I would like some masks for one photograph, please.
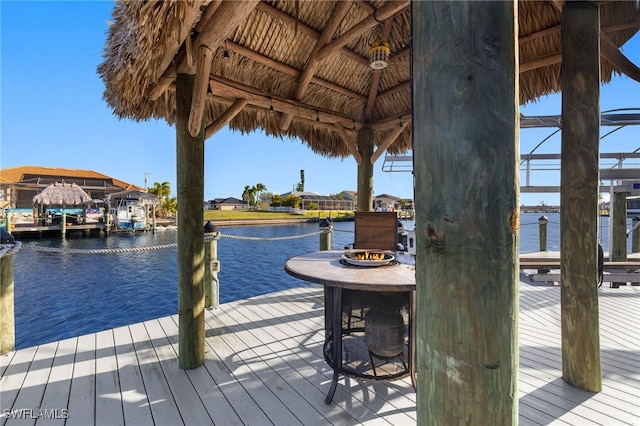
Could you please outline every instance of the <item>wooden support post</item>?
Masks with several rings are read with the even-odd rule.
[[[457,1],[451,2],[412,1],[413,96],[414,114],[413,121],[416,216],[417,376],[417,423],[440,425],[476,424],[481,425],[514,425],[518,423],[517,377],[518,373],[518,321],[519,135],[517,1],[494,2]]]
[[[319,250],[322,251],[330,250],[331,246],[331,234],[333,227],[329,219],[323,219],[319,221],[319,225],[321,229],[319,246]]]
[[[543,215],[538,219],[539,227],[539,251],[547,251],[547,238],[548,218]]]
[[[0,356],[15,350],[15,327],[14,304],[14,280],[13,269],[14,255],[10,253],[5,253],[0,259]]]
[[[204,245],[205,263],[205,276],[204,280],[205,302],[205,307],[208,308],[212,307],[214,308],[219,306],[219,282],[218,273],[220,270],[220,263],[217,256],[218,247],[219,233],[215,232],[210,240],[205,241]]]
[[[152,230],[154,234],[156,231],[157,226],[156,215],[156,206],[155,203],[152,207]]]
[[[67,228],[66,221],[66,212],[63,212],[61,218],[61,234],[63,238],[66,236],[66,226]]]
[[[195,138],[189,132],[189,119],[193,88],[194,76],[179,73],[176,78],[176,115],[177,207],[180,214],[180,224],[178,228],[178,293],[179,337],[179,367],[186,370],[198,367],[204,362],[204,269],[203,214],[202,201],[204,197],[204,126]]]
[[[358,151],[362,158],[362,162],[358,164],[357,172],[358,174],[357,201],[357,211],[373,211],[373,165],[371,162],[371,156],[373,155],[374,143],[374,130],[370,128],[363,128],[358,131],[358,138],[357,143],[358,147]]]
[[[539,225],[539,251],[547,251],[547,238],[548,218],[543,215],[538,219]],[[547,273],[551,270],[544,268],[540,268],[542,269],[538,269],[538,273],[541,274]]]
[[[599,38],[599,16],[598,5],[593,2],[565,2],[562,10],[561,29],[562,60],[561,75],[562,98],[561,179],[561,208],[560,212],[561,246],[561,323],[563,380],[582,390],[598,392],[602,389],[599,334],[598,275],[598,239],[597,235],[599,168],[599,104],[600,82]]]
[[[612,201],[613,203],[613,214],[610,218],[610,225],[612,228],[612,246],[609,253],[609,261],[627,261],[627,215],[626,200],[630,192],[614,192]],[[620,282],[611,282],[611,288],[617,288],[621,285],[626,285],[626,283]]]
[[[632,233],[632,240],[631,251],[632,253],[636,253],[640,252],[640,226],[636,227],[636,225],[640,222],[640,218],[639,216],[635,216],[632,221],[632,226],[634,229]]]
[[[110,234],[111,224],[111,220],[110,205],[106,205],[104,208],[105,224],[105,230],[108,236]]]

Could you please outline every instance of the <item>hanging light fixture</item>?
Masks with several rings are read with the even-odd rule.
[[[381,39],[376,39],[371,45],[369,52],[370,64],[370,68],[374,70],[383,70],[388,66],[390,54],[390,45],[388,42]]]
[[[222,59],[225,61],[227,61],[230,59],[230,55],[227,46],[227,41],[225,38],[225,47],[222,55]]]

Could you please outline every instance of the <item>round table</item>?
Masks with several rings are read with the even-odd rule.
[[[413,324],[415,316],[415,262],[413,257],[405,252],[386,252],[393,254],[395,258],[389,265],[370,267],[353,265],[346,262],[342,255],[362,250],[355,250],[321,251],[295,256],[285,262],[285,272],[302,280],[323,285],[325,289],[325,335],[324,358],[334,371],[331,386],[324,403],[330,404],[335,392],[340,374],[361,379],[394,380],[410,375],[415,388],[415,328]],[[372,343],[379,336],[395,328],[391,326],[377,327],[379,317],[392,317],[399,321],[402,328],[402,352],[394,356],[379,351]],[[343,352],[343,345],[352,345]],[[347,358],[343,359],[344,352]]]

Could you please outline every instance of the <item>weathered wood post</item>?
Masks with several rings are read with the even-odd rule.
[[[538,219],[539,227],[539,251],[547,251],[547,238],[548,218],[543,215]]]
[[[204,249],[204,257],[205,271],[204,283],[205,307],[219,307],[219,282],[218,273],[220,270],[220,263],[217,257],[217,245],[220,234],[213,222],[207,221],[204,227],[205,236]]]
[[[597,4],[588,2],[565,2],[562,9],[561,28],[562,61],[561,72],[562,102],[561,173],[561,274],[561,324],[563,380],[582,390],[598,392],[602,389],[599,334],[598,275],[598,239],[597,232],[599,177],[599,103],[600,81],[599,32],[599,13]]]
[[[633,230],[632,235],[632,242],[631,249],[632,253],[636,253],[640,252],[640,226],[637,224],[640,223],[640,218],[639,216],[635,216],[632,220],[632,226]]]
[[[189,120],[194,82],[194,76],[179,73],[176,78],[176,120],[177,201],[180,214],[180,223],[178,227],[178,287],[179,343],[179,367],[183,369],[192,369],[200,366],[204,361],[204,244],[202,233],[204,219],[202,204],[204,197],[204,126],[195,138],[189,132]]]
[[[373,129],[369,128],[363,128],[358,131],[357,141],[358,151],[363,158],[357,169],[358,180],[357,197],[357,211],[373,211],[373,165],[370,160],[373,154],[374,144],[374,138],[375,134]]]
[[[623,192],[614,192],[612,201],[613,203],[613,213],[610,217],[610,224],[612,231],[612,246],[609,253],[609,261],[627,261],[627,214],[626,201],[627,197],[631,193],[622,191]],[[619,288],[620,285],[627,285],[623,282],[611,282],[611,288]]]
[[[0,227],[0,244],[4,244],[0,248],[0,356],[15,350],[15,326],[14,303],[14,279],[13,270],[14,256],[20,248],[21,243],[14,240],[12,235]]]
[[[514,425],[518,423],[517,383],[518,365],[518,247],[519,135],[517,1],[494,2],[457,1],[453,2],[412,1],[412,45],[414,165],[416,210],[417,378],[417,423],[440,425],[476,424],[481,425]]]
[[[539,251],[547,251],[547,238],[548,218],[543,215],[538,219],[539,227]],[[550,270],[546,268],[538,269],[538,274],[544,274],[549,272]]]
[[[331,232],[333,227],[329,219],[324,219],[320,220],[319,225],[321,229],[320,238],[319,250],[323,251],[330,250],[331,244]]]
[[[65,237],[66,235],[66,226],[67,228],[66,221],[66,212],[63,211],[61,218],[61,233],[62,237]]]

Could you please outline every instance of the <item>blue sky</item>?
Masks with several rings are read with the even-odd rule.
[[[0,168],[28,165],[89,169],[141,186],[147,183],[169,181],[175,196],[175,129],[162,121],[137,122],[117,119],[102,98],[104,86],[96,70],[101,62],[108,23],[114,3],[101,1],[61,2],[6,1],[0,0],[1,33],[0,80]],[[291,191],[300,178],[300,170],[305,170],[305,190],[325,194],[357,189],[357,168],[354,159],[329,159],[315,154],[298,140],[269,138],[259,133],[244,135],[224,129],[205,142],[205,199],[233,196],[239,198],[245,185],[264,184],[270,192],[279,193]],[[615,77],[613,83],[602,87],[601,109],[640,108],[640,84],[625,77]],[[385,193],[404,198],[413,198],[412,174],[383,172],[381,159],[374,165],[374,195]],[[625,128],[602,141],[601,152],[632,151],[640,147],[640,127]],[[560,113],[560,95],[553,95],[522,108],[524,115],[551,115]],[[521,153],[527,153],[554,129],[521,131]],[[521,204],[559,204],[559,194],[521,194]],[[545,171],[532,174],[532,185],[559,185],[559,172]],[[623,46],[623,52],[636,64],[640,64],[640,33]],[[560,134],[543,144],[536,152],[560,152]]]

